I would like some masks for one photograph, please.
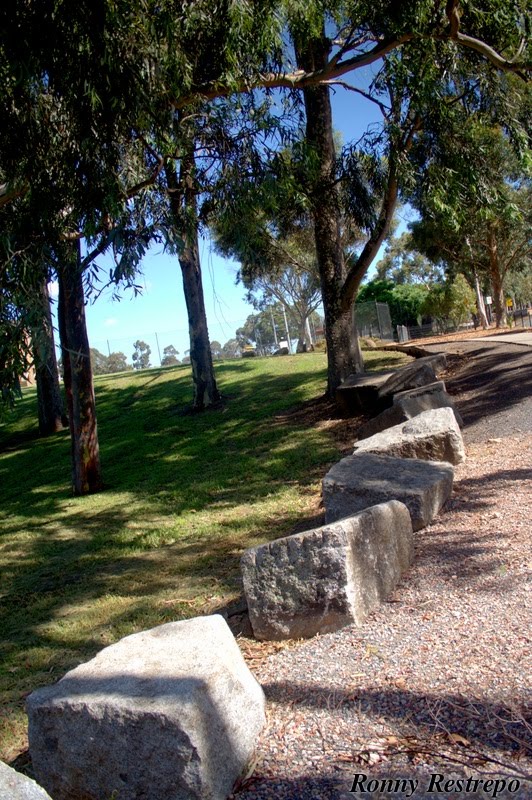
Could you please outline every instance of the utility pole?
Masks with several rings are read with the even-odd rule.
[[[161,365],[162,362],[160,349],[158,337],[157,333],[155,331],[155,335],[158,353],[159,359],[159,364]]]

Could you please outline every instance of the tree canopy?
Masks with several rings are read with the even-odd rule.
[[[459,153],[454,137],[464,119],[486,114],[514,149],[523,154],[528,144],[524,133],[531,100],[513,101],[531,70],[527,0],[417,0],[413,2],[262,0],[246,3],[211,0],[113,3],[105,0],[98,4],[65,0],[61,4],[30,2],[5,4],[0,12],[0,74],[4,91],[0,137],[1,290],[4,294],[3,328],[10,337],[9,358],[2,357],[3,375],[13,383],[17,348],[23,347],[25,323],[15,315],[26,312],[44,274],[56,270],[60,283],[61,331],[73,435],[97,442],[87,340],[84,324],[84,293],[98,276],[100,254],[110,252],[115,258],[108,280],[134,282],[135,271],[152,237],[164,230],[192,274],[198,266],[190,231],[197,228],[202,211],[196,204],[197,156],[207,162],[212,157],[205,137],[196,132],[217,132],[216,157],[231,152],[239,133],[226,107],[261,130],[260,105],[270,106],[275,118],[291,117],[299,134],[302,170],[292,178],[294,205],[312,219],[328,346],[328,387],[331,394],[351,370],[362,368],[360,352],[352,336],[351,307],[362,280],[388,232],[399,197],[430,197],[443,203],[436,170],[429,169],[449,142]],[[382,115],[382,125],[340,152],[335,142],[329,93],[336,84],[373,103]],[[342,243],[341,219],[348,217],[366,236],[363,246],[346,258]],[[174,231],[162,218],[154,187],[162,187],[173,205]],[[494,219],[488,235],[491,267],[501,249]],[[371,84],[351,82],[355,72],[374,64]],[[14,280],[27,294],[21,304],[10,288]],[[188,282],[189,294],[200,289],[200,280]],[[208,360],[210,353],[206,331],[202,345]],[[279,149],[276,142],[266,140],[261,147]],[[87,453],[78,448],[81,464]]]

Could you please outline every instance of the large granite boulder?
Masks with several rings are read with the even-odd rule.
[[[362,425],[357,432],[359,440],[366,439],[375,434],[406,421],[428,410],[439,408],[452,408],[459,426],[462,427],[463,421],[452,399],[446,391],[444,381],[437,381],[430,384],[397,393],[393,397],[393,405],[385,410]]]
[[[71,671],[55,685],[34,692],[27,700],[30,751],[36,777],[56,800],[108,800],[138,800],[142,798],[163,798],[167,800],[224,800],[254,751],[256,740],[265,722],[265,703],[262,689],[250,672],[227,625],[220,615],[170,623],[127,637],[100,652],[95,658]]]
[[[381,402],[387,399],[392,403],[392,397],[399,392],[428,385],[435,382],[437,373],[445,367],[446,363],[446,358],[445,354],[436,354],[416,359],[415,361],[397,369],[378,389],[378,397]]]
[[[376,416],[370,419],[362,425],[360,427],[357,432],[358,441],[366,439],[382,431],[406,421],[410,417],[406,417],[402,408],[397,405],[393,405],[387,408]]]
[[[416,388],[396,393],[393,398],[393,403],[394,407],[400,407],[404,413],[406,419],[411,418],[425,411],[440,408],[448,407],[452,409],[459,426],[463,428],[463,421],[459,412],[454,402],[446,390],[444,381],[437,381],[431,384]]]
[[[51,800],[50,795],[34,781],[0,761],[0,800]]]
[[[446,461],[455,465],[465,461],[465,450],[461,433],[453,411],[447,407],[423,412],[407,422],[394,426],[354,444],[355,453],[374,453],[405,458],[414,458],[432,461]]]
[[[391,401],[387,399],[383,402],[379,400],[379,390],[393,375],[393,371],[377,371],[373,372],[365,372],[351,375],[336,389],[336,402],[340,409],[347,414],[374,412],[389,405]]]
[[[330,632],[352,623],[360,624],[368,614],[389,595],[412,560],[412,527],[409,512],[402,503],[393,500],[376,506],[336,523],[280,539],[246,551],[241,562],[244,588],[253,632],[258,639],[308,638],[318,633]]]
[[[451,464],[393,457],[368,453],[360,454],[356,453],[343,459],[332,467],[323,480],[323,500],[325,508],[325,518],[327,523],[342,519],[371,506],[396,498],[406,505],[411,515],[413,530],[417,531],[430,523],[450,496],[452,489],[454,471]]]

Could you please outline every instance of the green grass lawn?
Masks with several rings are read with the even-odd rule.
[[[98,377],[96,391],[101,454],[106,490],[98,495],[74,499],[70,493],[70,460],[68,432],[41,439],[36,432],[36,392],[28,390],[0,431],[0,759],[10,761],[26,746],[25,696],[36,687],[58,680],[65,671],[127,634],[165,622],[209,612],[240,596],[238,560],[244,548],[290,533],[295,524],[316,513],[321,477],[340,456],[329,426],[309,424],[305,416],[284,413],[324,393],[326,364],[324,355],[310,354],[293,357],[228,361],[216,366],[220,388],[227,400],[223,409],[195,415],[182,412],[191,399],[191,378],[188,366]],[[379,368],[405,360],[399,353],[366,353],[367,368]]]

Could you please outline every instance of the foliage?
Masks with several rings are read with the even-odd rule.
[[[268,355],[272,353],[278,348],[281,341],[286,341],[290,338],[292,342],[296,340],[298,334],[299,316],[289,307],[283,311],[283,306],[279,303],[274,303],[255,314],[249,315],[243,326],[236,331],[236,339],[240,349],[247,345],[255,346],[259,355]],[[319,314],[314,312],[308,316],[313,328],[321,327],[323,323]]]
[[[222,348],[222,358],[235,358],[241,355],[241,349],[238,341],[235,337],[226,341]]]
[[[139,2],[117,4],[106,0],[90,9],[72,0],[63,1],[60,14],[39,3],[3,5],[0,28],[0,74],[5,99],[0,132],[0,206],[11,205],[26,223],[25,235],[17,239],[17,249],[36,239],[54,253],[63,237],[84,235],[88,253],[113,252],[119,262],[110,279],[134,281],[135,269],[158,225],[160,208],[148,188],[160,180],[165,191],[164,167],[178,162],[183,153],[183,128],[200,127],[199,150],[206,166],[215,153],[224,155],[246,137],[233,125],[238,113],[255,136],[265,123],[258,106],[271,107],[274,116],[288,118],[295,129],[301,122],[293,90],[316,86],[320,81],[341,82],[367,64],[375,64],[374,79],[351,87],[382,109],[383,123],[325,166],[312,142],[300,143],[296,155],[302,176],[285,171],[299,210],[321,200],[331,179],[347,217],[370,236],[358,258],[351,261],[336,290],[341,306],[347,309],[385,234],[399,191],[412,191],[419,171],[408,162],[422,120],[427,147],[418,152],[418,164],[426,162],[426,153],[449,127],[461,96],[469,114],[482,107],[503,121],[513,142],[522,148],[525,108],[509,109],[517,87],[510,74],[524,75],[529,54],[526,0],[486,0],[464,4],[422,1],[394,6],[380,2],[266,2],[221,4],[214,0],[183,4]],[[483,67],[486,62],[506,71],[504,81]],[[298,58],[308,58],[306,69],[294,70],[294,47]],[[181,234],[165,232],[178,250]],[[270,95],[273,87],[288,89],[283,98]],[[272,149],[277,142],[265,140],[263,150]],[[205,192],[211,178],[205,165]],[[229,115],[227,101],[231,95],[233,112]],[[95,265],[90,275],[92,283],[99,268]]]
[[[210,343],[210,348],[213,359],[219,360],[223,357],[223,353],[222,346],[220,342],[216,340],[212,340]]]
[[[448,280],[443,284],[436,284],[428,291],[423,308],[423,313],[434,318],[442,330],[446,329],[448,319],[456,328],[470,320],[476,309],[476,302],[475,293],[468,283],[464,275],[458,273],[453,280]]]
[[[134,369],[138,370],[145,369],[150,367],[150,361],[151,349],[149,345],[143,341],[137,340],[134,344],[135,351],[132,355],[133,365]]]
[[[126,371],[133,368],[127,363],[127,359],[124,353],[120,352],[113,352],[107,357],[95,348],[90,348],[90,355],[92,368],[95,375],[99,375],[108,374]]]
[[[422,284],[427,286],[443,278],[441,268],[415,248],[411,232],[405,232],[398,237],[393,236],[388,240],[384,256],[376,265],[376,275],[379,280],[390,280],[395,284]]]
[[[372,301],[387,303],[389,307],[392,325],[419,325],[423,314],[424,305],[428,290],[426,286],[419,284],[406,284],[395,285],[393,281],[377,278],[364,284],[357,295],[357,304]]]
[[[450,303],[448,315],[454,326],[458,327],[462,324],[470,320],[475,311],[476,305],[475,293],[468,283],[464,275],[459,272],[454,279],[450,287]]]
[[[478,275],[486,293],[493,296],[498,324],[504,324],[505,314],[503,288],[507,272],[526,270],[531,266],[532,242],[530,236],[530,217],[532,206],[530,151],[523,141],[513,142],[512,116],[518,117],[530,103],[529,95],[513,86],[513,91],[504,101],[511,100],[514,107],[505,124],[497,124],[494,112],[480,109],[472,114],[458,104],[452,120],[436,142],[419,141],[424,174],[412,199],[422,218],[411,226],[413,246],[427,255],[433,262],[443,264],[450,275],[465,271],[472,282]]]
[[[532,306],[532,265],[520,271],[508,271],[505,282],[505,289],[510,296],[514,299],[518,307]]]
[[[163,352],[163,356],[161,362],[161,366],[175,366],[180,363],[178,358],[179,352],[173,345],[169,345],[164,348]]]

